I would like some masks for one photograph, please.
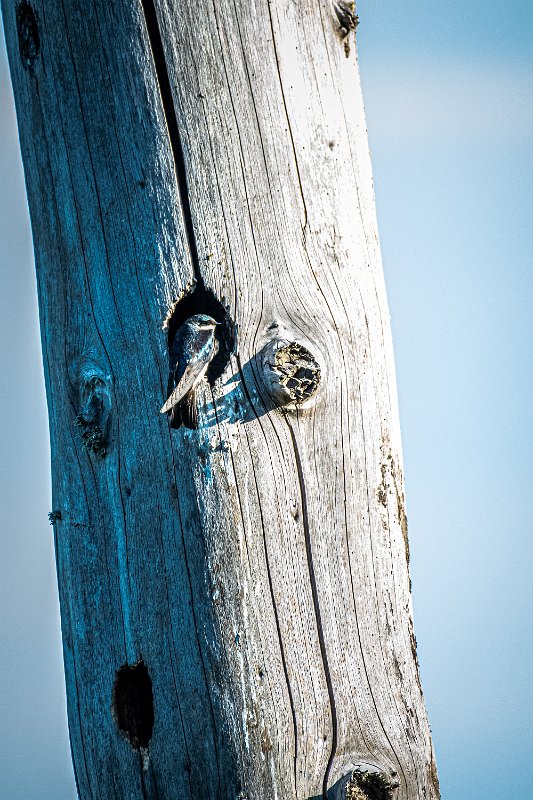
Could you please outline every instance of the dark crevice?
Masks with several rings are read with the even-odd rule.
[[[154,721],[154,714],[152,682],[147,668],[142,659],[133,665],[124,665],[117,671],[113,688],[112,703],[112,713],[118,728],[126,737],[134,750],[146,749],[152,737]]]
[[[165,55],[157,14],[153,0],[140,0],[143,9],[163,107],[163,111],[166,119],[170,143],[173,155],[186,235],[190,253],[194,275],[199,286],[203,286],[203,279],[201,274],[190,203],[184,154]]]
[[[173,156],[185,231],[195,279],[195,287],[175,303],[166,321],[168,336],[169,353],[177,330],[192,315],[200,313],[211,315],[220,325],[217,330],[218,351],[209,366],[206,377],[211,385],[222,375],[236,346],[236,327],[226,307],[205,284],[201,273],[190,201],[184,153],[160,29],[157,14],[153,0],[141,0],[165,117]],[[170,365],[171,373],[176,365]]]
[[[141,770],[140,775],[140,781],[143,800],[150,800],[149,793],[148,795],[147,790],[144,772],[145,771]]]
[[[315,574],[312,553],[306,492],[302,464],[294,431],[288,418],[286,417],[294,452],[301,495],[302,517],[309,574],[320,648],[331,711],[332,729],[332,737],[331,750],[323,780],[323,799],[327,800],[327,793],[329,776],[337,748],[337,720],[335,700],[331,675],[328,663]]]
[[[183,562],[185,569],[186,579],[190,601],[187,605],[191,613],[193,625],[191,629],[196,643],[196,650],[200,664],[211,716],[211,722],[213,749],[213,753],[216,764],[216,769],[218,780],[218,796],[222,796],[221,759],[219,752],[218,734],[212,690],[206,666],[206,658],[203,651],[199,633],[199,628],[197,618],[197,612],[195,608],[195,598],[185,534],[185,525],[179,497],[179,492],[176,496],[179,521],[179,527],[181,534],[181,546],[183,553]],[[173,470],[174,474],[178,475],[178,466],[173,448],[172,452]],[[205,735],[207,736],[209,732],[206,728]]]
[[[266,532],[264,523],[261,503],[259,502],[258,506],[261,520],[261,524],[263,536],[263,542],[269,589],[275,622],[279,645],[281,658],[287,689],[291,712],[294,735],[294,750],[293,763],[294,785],[296,792],[298,783],[297,774],[298,744],[298,729],[293,694],[291,688],[283,638],[281,631],[281,627],[274,589],[268,550]],[[243,371],[241,361],[239,356],[237,356],[237,361],[242,382],[242,387],[251,409],[253,410],[260,427],[262,431],[262,426],[259,417],[255,411],[254,405],[243,376]],[[259,499],[259,487],[255,468],[252,459],[252,465],[257,495]],[[250,449],[250,444],[248,434],[245,429],[247,441]]]
[[[33,7],[25,0],[16,6],[16,23],[18,36],[19,52],[24,69],[28,70],[32,72],[41,49],[41,42],[37,15]]]

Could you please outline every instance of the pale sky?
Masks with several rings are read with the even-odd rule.
[[[434,739],[443,800],[531,800],[530,766],[533,749],[533,706],[530,675],[533,656],[533,531],[528,509],[533,481],[531,390],[533,247],[532,217],[533,149],[533,7],[517,0],[501,4],[478,1],[379,3],[359,0],[359,55],[374,171],[379,227],[393,327],[405,463],[415,619],[423,685]],[[2,556],[0,570],[0,717],[0,800],[75,800],[67,731],[52,530],[46,517],[50,507],[49,452],[32,247],[3,36],[0,53],[0,332],[2,344],[1,449]]]

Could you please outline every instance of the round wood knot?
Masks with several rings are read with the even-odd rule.
[[[310,399],[316,392],[320,382],[321,376],[320,366],[311,352],[301,344],[295,341],[275,340],[264,349],[262,364],[268,391],[277,406],[296,405],[301,405]]]
[[[78,377],[79,400],[78,413],[75,419],[75,425],[79,430],[83,447],[99,459],[103,459],[107,453],[111,407],[112,403],[109,382],[102,369],[92,362],[86,362],[81,365]]]
[[[393,796],[393,792],[400,784],[396,781],[390,781],[386,775],[380,772],[369,771],[356,769],[352,773],[346,785],[345,792],[345,800],[390,800]]]

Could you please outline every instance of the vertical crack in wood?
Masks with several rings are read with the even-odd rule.
[[[281,71],[279,55],[277,45],[271,6],[270,1],[267,5],[272,36],[272,40],[281,95],[290,138],[294,161],[303,207],[303,218],[302,231],[306,230],[308,223],[308,212],[303,187],[303,183],[301,175],[294,136],[289,115]]]
[[[206,287],[200,269],[198,253],[190,203],[187,176],[183,149],[161,34],[157,14],[153,0],[140,0],[143,12],[161,98],[163,112],[165,119],[173,157],[178,191],[180,197],[182,217],[193,271],[196,282],[196,291],[202,291]],[[213,733],[214,755],[217,766],[219,793],[222,785],[220,762],[216,735],[217,731],[213,701],[207,677],[206,667],[199,637],[199,631],[194,608],[194,596],[192,588],[192,581],[187,556],[185,562],[191,597],[191,609],[193,616],[198,646],[213,723]],[[179,509],[180,526],[182,533],[182,542],[185,554],[186,550],[183,520]]]
[[[259,509],[263,533],[263,541],[269,588],[276,628],[280,650],[280,655],[286,683],[290,706],[293,726],[294,736],[293,770],[295,791],[296,795],[298,786],[297,771],[298,749],[298,731],[293,692],[290,683],[289,674],[279,615],[274,589],[265,532],[262,509],[259,502]],[[236,358],[239,370],[243,391],[261,429],[263,431],[259,415],[256,410],[246,384],[240,356],[237,354]],[[259,486],[257,480],[255,468],[252,461],[254,479],[257,493],[259,498]],[[248,434],[245,427],[245,433],[249,444]]]
[[[310,536],[306,490],[301,459],[295,434],[289,418],[285,415],[294,451],[301,497],[303,526],[308,567],[320,649],[323,665],[331,711],[332,729],[332,741],[330,754],[324,775],[322,790],[323,800],[327,800],[328,781],[337,747],[337,720],[335,700],[331,676],[326,649],[314,567]]]
[[[193,269],[197,282],[203,285],[203,280],[200,269],[198,253],[190,203],[184,154],[165,55],[157,14],[153,0],[140,0],[143,11],[163,107],[175,168],[177,184],[181,202],[181,207],[186,235]]]
[[[185,525],[179,498],[179,491],[176,495],[179,523],[179,528],[181,532],[181,544],[184,556],[184,564],[186,573],[190,599],[190,610],[194,625],[194,634],[196,641],[198,655],[202,666],[202,670],[211,716],[213,732],[213,755],[215,760],[218,779],[218,792],[221,797],[222,790],[221,761],[219,751],[219,746],[217,740],[218,731],[215,713],[214,703],[210,684],[208,677],[204,654],[201,643],[200,634],[200,630],[197,619],[197,614],[194,603],[194,597],[193,584],[186,543],[185,534]],[[172,458],[174,475],[176,475],[177,471],[177,465],[173,453]]]

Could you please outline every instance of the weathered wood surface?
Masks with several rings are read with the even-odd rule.
[[[377,234],[370,163],[354,47],[347,58],[335,11],[329,0],[239,2],[192,0],[37,1],[30,6],[2,0],[34,238],[51,440],[56,545],[71,742],[80,798],[303,800],[320,796],[359,763],[372,764],[398,781],[397,799],[439,797],[427,719],[419,682],[412,624],[398,416],[390,329]],[[159,409],[165,399],[168,366],[167,313],[200,276],[235,322],[238,342],[221,378],[205,390],[199,431],[172,430]],[[265,394],[256,357],[274,336],[302,342],[321,363],[322,379],[314,404],[298,412],[273,409]],[[120,731],[111,708],[117,670],[142,658],[152,681],[154,724],[149,746],[138,753]],[[107,440],[104,458],[84,446],[81,434],[94,406]],[[26,18],[34,8],[38,35]]]

